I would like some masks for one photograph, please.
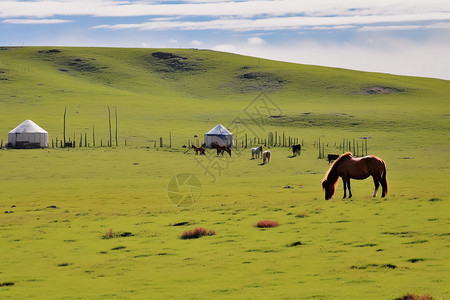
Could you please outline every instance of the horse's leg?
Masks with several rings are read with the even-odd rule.
[[[388,190],[387,184],[386,173],[384,170],[384,174],[383,172],[381,181],[382,191],[382,196],[380,197],[385,197],[387,193],[387,188]]]
[[[349,200],[352,196],[350,182],[350,177],[347,182],[347,185],[349,193]]]
[[[343,179],[342,181],[343,181],[344,194],[343,199],[347,198],[346,197],[346,192],[347,184],[346,180]]]
[[[373,175],[374,186],[375,184],[375,190],[373,196],[374,197],[378,196],[377,195],[377,194],[379,187],[380,183],[377,177],[376,179]]]

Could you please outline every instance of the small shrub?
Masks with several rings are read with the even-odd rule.
[[[208,230],[204,228],[202,228],[198,227],[200,228],[196,228],[193,230],[184,231],[180,237],[182,239],[194,239],[199,238],[203,236],[211,236],[216,234],[217,233],[213,230]]]
[[[406,293],[408,294],[402,297],[394,299],[397,300],[433,300],[434,298],[428,294],[425,294],[421,296],[410,293]]]
[[[279,223],[276,221],[266,220],[262,220],[264,221],[259,221],[256,225],[256,227],[261,228],[266,228],[275,227],[279,226]]]
[[[104,238],[102,239],[107,239],[114,238],[116,236],[115,232],[114,234],[112,230],[110,227],[109,232],[105,233],[102,237]]]

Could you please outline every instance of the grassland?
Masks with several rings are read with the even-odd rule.
[[[97,141],[109,139],[107,106],[118,108],[120,147],[0,151],[0,241],[0,299],[107,299],[190,298],[393,299],[411,292],[445,299],[449,297],[450,260],[449,171],[449,81],[398,76],[284,63],[209,51],[174,49],[134,49],[21,47],[0,50],[0,138],[7,140],[7,132],[26,119],[32,119],[49,132],[50,139],[62,136],[62,116],[66,106],[69,136],[87,133],[90,140],[94,125]],[[369,180],[352,183],[353,199],[343,201],[341,184],[334,199],[325,202],[319,183],[329,166],[325,160],[318,160],[314,143],[320,138],[326,145],[326,153],[339,152],[335,147],[344,139],[369,138],[369,152],[383,158],[387,162],[390,193],[386,199],[371,198],[373,183]],[[209,155],[200,158],[180,147],[196,135],[201,136],[218,123],[249,128],[262,138],[275,131],[304,140],[302,156],[293,158],[288,148],[272,147],[273,162],[264,166],[252,159],[248,149],[233,153],[231,158]],[[177,207],[168,198],[168,185],[172,177],[181,173],[192,173],[200,179],[202,193],[196,204],[186,208]],[[267,115],[256,125],[253,102],[262,90],[277,105],[276,118]],[[212,228],[217,235],[188,240],[178,238],[182,233],[196,227]],[[255,228],[256,222],[267,219],[279,221],[280,227],[266,229]],[[170,130],[173,147],[154,148],[154,141],[162,136],[167,145]],[[110,230],[115,233],[132,232],[132,236],[104,239]]]

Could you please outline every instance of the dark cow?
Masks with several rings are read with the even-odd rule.
[[[301,150],[301,146],[300,144],[296,144],[292,146],[293,153],[293,157],[297,155],[297,153],[300,157]]]
[[[339,158],[340,155],[334,154],[328,154],[328,162],[331,163],[331,162],[337,160],[335,159]]]

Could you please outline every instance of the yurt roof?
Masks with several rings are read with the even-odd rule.
[[[37,124],[30,120],[27,120],[23,122],[15,128],[8,133],[47,133],[47,131],[46,131],[39,126]]]
[[[218,135],[222,136],[227,135],[232,135],[232,133],[222,125],[220,124],[218,124],[212,129],[208,132],[207,131],[206,135]]]

